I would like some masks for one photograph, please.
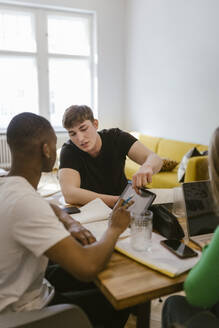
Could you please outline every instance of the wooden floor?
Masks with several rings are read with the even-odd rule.
[[[164,298],[162,298],[162,301],[159,301],[159,299],[153,300],[151,306],[151,319],[150,328],[160,328],[161,326],[161,315],[162,307],[164,303]],[[135,328],[136,326],[136,318],[134,315],[130,315],[130,316],[126,325],[125,328]]]

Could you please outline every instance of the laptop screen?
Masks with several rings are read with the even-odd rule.
[[[193,236],[206,234],[213,233],[215,229],[219,223],[219,217],[215,214],[214,209],[214,203],[211,191],[210,181],[200,181],[196,182],[183,183],[182,185],[185,203],[187,219],[187,223],[188,233],[190,237]]]

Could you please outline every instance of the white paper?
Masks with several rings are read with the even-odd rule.
[[[65,202],[64,196],[61,196],[59,199],[59,203],[63,206],[69,205],[69,204]]]
[[[103,220],[101,221],[100,221],[89,223],[84,224],[84,225],[88,230],[92,232],[92,234],[96,237],[97,241],[99,241],[108,227],[108,220]],[[127,228],[120,236],[119,238],[124,238],[128,236],[130,236],[130,228]]]
[[[154,201],[153,200],[153,204],[159,204],[168,203],[172,203],[173,201],[173,188],[159,188],[153,189],[154,188],[148,190],[156,194],[156,197]]]
[[[79,221],[81,224],[97,221],[104,220],[108,218],[112,211],[112,209],[107,206],[101,199],[97,198],[93,200],[80,208],[80,213],[70,215],[74,218],[74,219]]]
[[[9,172],[1,168],[0,169],[0,176],[7,176]]]
[[[198,256],[192,258],[184,259],[179,258],[164,247],[160,243],[160,241],[166,239],[153,231],[152,236],[152,248],[148,251],[136,251],[131,248],[130,238],[123,239],[118,241],[116,245],[116,249],[120,251],[125,251],[125,253],[130,254],[132,258],[134,257],[135,259],[144,264],[150,266],[154,269],[160,271],[165,271],[170,273],[170,275],[176,276],[190,269],[197,263],[201,256],[201,252],[197,251]]]
[[[42,188],[38,188],[37,192],[43,197],[48,197],[60,191],[60,188],[53,186],[48,186],[50,185],[43,187]]]

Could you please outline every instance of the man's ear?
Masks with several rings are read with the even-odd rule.
[[[42,148],[43,154],[45,157],[49,159],[50,157],[50,151],[49,147],[47,143],[44,143]]]
[[[95,120],[94,118],[93,125],[97,131],[99,125],[99,121],[96,119]]]

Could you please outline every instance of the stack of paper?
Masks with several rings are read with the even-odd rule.
[[[86,223],[98,221],[102,220],[106,220],[108,218],[112,211],[101,199],[97,198],[96,198],[80,208],[81,213],[73,214],[71,216],[78,221],[83,224]]]
[[[156,233],[152,233],[152,248],[148,251],[136,251],[131,248],[130,238],[123,239],[118,241],[116,245],[116,249],[127,256],[155,270],[163,273],[171,277],[174,277],[183,273],[192,268],[198,261],[200,258],[201,254],[199,251],[197,257],[186,259],[181,259],[176,256],[169,251],[160,244],[161,240],[166,239]]]

